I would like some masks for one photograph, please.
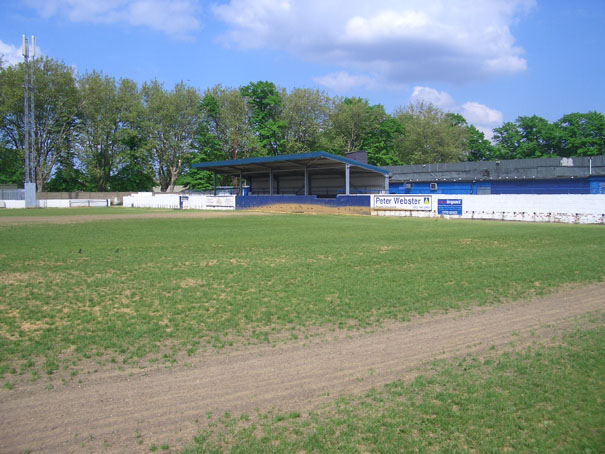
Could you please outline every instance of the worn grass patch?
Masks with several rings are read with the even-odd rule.
[[[534,346],[525,351],[495,355],[484,358],[468,357],[435,363],[432,374],[418,376],[412,383],[396,382],[361,396],[344,397],[316,412],[303,415],[297,411],[263,413],[252,418],[227,415],[213,422],[197,436],[185,454],[217,453],[290,453],[294,452],[385,453],[403,452],[410,453],[506,453],[600,453],[605,445],[605,418],[603,394],[605,387],[605,328],[574,332],[565,336],[563,343],[556,346]]]
[[[347,328],[368,326],[386,320],[400,320],[430,311],[454,309],[472,304],[484,304],[545,292],[564,284],[604,280],[605,272],[605,230],[599,226],[528,224],[326,216],[276,215],[206,219],[127,219],[75,224],[29,224],[0,226],[0,376],[13,378],[31,371],[33,378],[53,375],[58,369],[75,370],[82,359],[121,364],[160,360],[173,361],[178,353],[256,342],[270,342],[322,326]]]
[[[88,216],[92,215],[97,216],[117,214],[121,215],[126,214],[156,213],[174,211],[169,209],[137,208],[115,207],[76,207],[72,208],[48,208],[14,209],[4,209],[0,210],[0,218],[23,217],[46,217],[69,216]]]

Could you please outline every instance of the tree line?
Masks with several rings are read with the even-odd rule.
[[[202,91],[181,82],[169,90],[156,80],[138,85],[130,79],[116,79],[95,71],[78,76],[64,64],[48,57],[34,60],[35,85],[35,149],[33,159],[38,191],[126,191],[149,190],[157,184],[164,191],[172,191],[177,183],[193,189],[206,189],[212,184],[209,173],[192,169],[192,163],[241,158],[310,152],[321,150],[340,155],[353,151],[367,150],[370,165],[391,165],[564,156],[588,156],[605,154],[605,116],[599,112],[571,113],[552,123],[537,116],[522,116],[495,129],[492,141],[459,114],[445,112],[431,104],[419,103],[401,107],[389,115],[382,105],[373,105],[366,99],[355,97],[331,97],[321,90],[308,88],[283,89],[268,81],[253,82],[238,88],[215,86]],[[24,184],[23,64],[0,67],[0,183]]]

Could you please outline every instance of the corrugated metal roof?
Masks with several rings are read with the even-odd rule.
[[[193,164],[194,168],[213,171],[226,175],[239,175],[240,171],[244,176],[256,173],[266,173],[270,170],[277,171],[290,171],[303,170],[305,166],[315,169],[322,169],[326,170],[334,167],[335,163],[351,164],[352,168],[356,168],[385,175],[389,175],[389,170],[343,157],[320,151],[316,152],[266,157],[258,157]]]
[[[586,178],[590,176],[605,176],[605,155],[600,156],[564,158],[547,158],[510,160],[449,163],[401,166],[387,166],[383,167],[391,172],[391,182],[406,182],[467,181],[525,179]]]

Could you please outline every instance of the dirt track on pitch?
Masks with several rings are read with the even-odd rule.
[[[582,287],[569,287],[554,294],[529,300],[444,314],[434,314],[364,333],[330,332],[310,342],[270,346],[258,346],[220,354],[202,354],[190,361],[189,365],[149,370],[105,370],[92,375],[82,383],[55,384],[54,389],[45,390],[40,382],[0,391],[0,452],[5,453],[68,453],[91,452],[114,453],[149,452],[150,446],[168,444],[172,452],[191,442],[193,436],[208,420],[208,414],[220,416],[229,411],[234,416],[243,413],[254,415],[257,410],[309,410],[343,393],[356,393],[400,379],[409,379],[422,371],[422,366],[431,360],[485,352],[495,347],[497,351],[523,347],[533,342],[547,342],[567,328],[578,325],[581,315],[605,310],[605,282]]]
[[[66,214],[50,216],[41,211],[39,216],[34,215],[26,216],[0,216],[0,225],[25,224],[66,224],[92,222],[108,220],[151,219],[174,218],[178,219],[215,218],[257,215],[267,214],[260,211],[252,211],[248,210],[236,211],[226,210],[222,211],[189,210],[181,211],[177,210],[163,211],[155,211],[157,212],[129,213],[118,213],[114,212],[106,214],[85,214],[70,215]]]
[[[299,214],[303,213],[310,214],[369,215],[371,211],[366,207],[336,207],[307,204],[274,204],[253,209],[213,211],[209,210],[172,210],[136,213],[131,212],[119,213],[114,210],[105,214],[89,214],[84,212],[74,215],[67,214],[55,215],[49,215],[41,209],[39,215],[35,211],[32,215],[24,216],[0,216],[0,225],[39,224],[67,224],[116,220],[153,219],[207,219],[229,217],[250,216],[269,215],[279,213]]]

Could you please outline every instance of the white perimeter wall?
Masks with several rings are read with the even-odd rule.
[[[142,192],[123,197],[123,207],[148,208],[155,208],[176,209],[180,209],[180,196],[177,194],[161,194],[155,195],[151,192]]]
[[[488,219],[535,222],[555,222],[589,224],[605,224],[605,195],[467,195],[429,194],[431,195],[414,195],[414,197],[431,197],[431,210],[395,209],[375,209],[375,197],[405,197],[405,195],[388,195],[372,196],[372,214],[382,216],[401,216],[434,217],[473,219]],[[167,194],[139,193],[124,197],[124,207],[179,209],[180,205],[179,194]],[[235,210],[235,196],[217,196],[191,195],[183,199],[183,209]],[[438,215],[438,199],[452,199],[462,200],[462,215]],[[75,199],[74,200],[39,200],[38,207],[58,207],[81,206],[86,200]],[[6,208],[25,208],[25,200],[6,200],[0,202]],[[90,200],[92,206],[107,202],[106,200]]]
[[[605,195],[569,195],[565,194],[549,195],[518,194],[510,195],[463,195],[432,194],[428,195],[417,195],[417,197],[431,197],[431,210],[423,211],[418,211],[406,209],[373,209],[371,214],[383,216],[401,216],[434,217],[474,219],[490,219],[535,222],[555,222],[589,224],[605,224]],[[455,199],[462,200],[462,215],[438,215],[438,199]],[[387,196],[383,195],[378,197],[399,197],[395,195]],[[372,207],[376,206],[372,200]]]
[[[150,208],[179,209],[181,202],[180,198],[182,198],[183,209],[220,210],[235,210],[235,196],[216,196],[196,195],[182,196],[178,194],[154,194],[150,192],[145,192],[123,197],[123,207]],[[41,208],[60,208],[90,206],[110,206],[110,201],[106,199],[51,199],[49,200],[37,200],[37,206]],[[2,200],[0,203],[0,208],[14,209],[25,208],[25,200]]]
[[[21,208],[25,209],[25,200],[1,200],[0,203],[0,208],[15,209]]]
[[[181,206],[181,197],[182,199],[182,209],[188,209],[228,210],[235,210],[235,196],[217,196],[195,195],[184,196],[177,194],[163,194],[143,193],[139,193],[123,197],[123,207],[150,208],[179,209]]]
[[[219,210],[235,210],[235,196],[232,195],[222,196],[189,195],[187,200],[184,201],[183,208],[188,209],[196,209]]]
[[[106,207],[110,206],[110,199],[50,199],[48,200],[37,200],[35,205],[39,208],[58,208],[81,207]],[[25,200],[2,200],[0,203],[0,208],[17,209],[25,209]]]

